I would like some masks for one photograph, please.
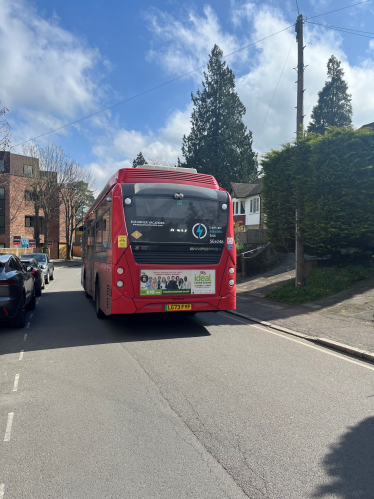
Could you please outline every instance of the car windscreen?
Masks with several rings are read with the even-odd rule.
[[[45,255],[41,254],[32,254],[28,255],[26,253],[25,255],[21,255],[21,258],[33,258],[39,263],[44,263],[46,262],[46,258]]]
[[[213,245],[224,245],[228,221],[228,207],[227,203],[214,199],[207,199],[188,197],[181,199],[175,199],[169,195],[141,196],[133,195],[130,205],[123,204],[130,243],[179,243]]]
[[[29,259],[31,260],[21,259],[21,261],[25,268],[25,266],[32,266],[34,268],[38,268],[38,265],[36,261]]]

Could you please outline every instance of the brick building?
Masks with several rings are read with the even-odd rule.
[[[39,161],[38,159],[2,151],[0,153],[0,248],[17,248],[13,243],[13,237],[18,236],[29,239],[34,239],[34,205],[31,199],[29,188],[30,186],[30,178],[35,170],[39,171]],[[63,212],[63,207],[58,207],[55,211],[49,225],[49,232],[48,239],[54,242],[50,252],[52,258],[59,258],[65,246],[66,240]],[[40,213],[40,243],[44,244],[44,220],[43,213]]]

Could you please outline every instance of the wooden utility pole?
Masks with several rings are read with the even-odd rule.
[[[303,17],[301,13],[297,19],[295,27],[296,34],[296,38],[298,45],[298,62],[297,71],[298,75],[297,86],[297,128],[296,132],[297,144],[303,133],[304,111],[304,56],[303,33]],[[304,244],[303,239],[298,222],[300,215],[300,209],[298,205],[299,201],[299,196],[296,191],[296,217],[295,252],[296,261],[295,266],[296,270],[295,287],[300,287],[304,285]]]

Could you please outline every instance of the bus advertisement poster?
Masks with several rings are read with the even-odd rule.
[[[200,269],[196,270],[188,269],[180,270],[176,269],[168,270],[170,269],[150,270],[141,270],[140,283],[140,294],[143,295],[200,294],[215,294],[215,270],[202,270]]]

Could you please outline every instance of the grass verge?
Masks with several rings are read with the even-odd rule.
[[[337,293],[346,289],[354,283],[366,277],[371,271],[360,265],[352,265],[345,267],[324,267],[313,269],[306,279],[305,286],[295,289],[294,278],[283,285],[267,294],[266,298],[282,302],[293,304],[301,304],[306,302],[318,300]]]

